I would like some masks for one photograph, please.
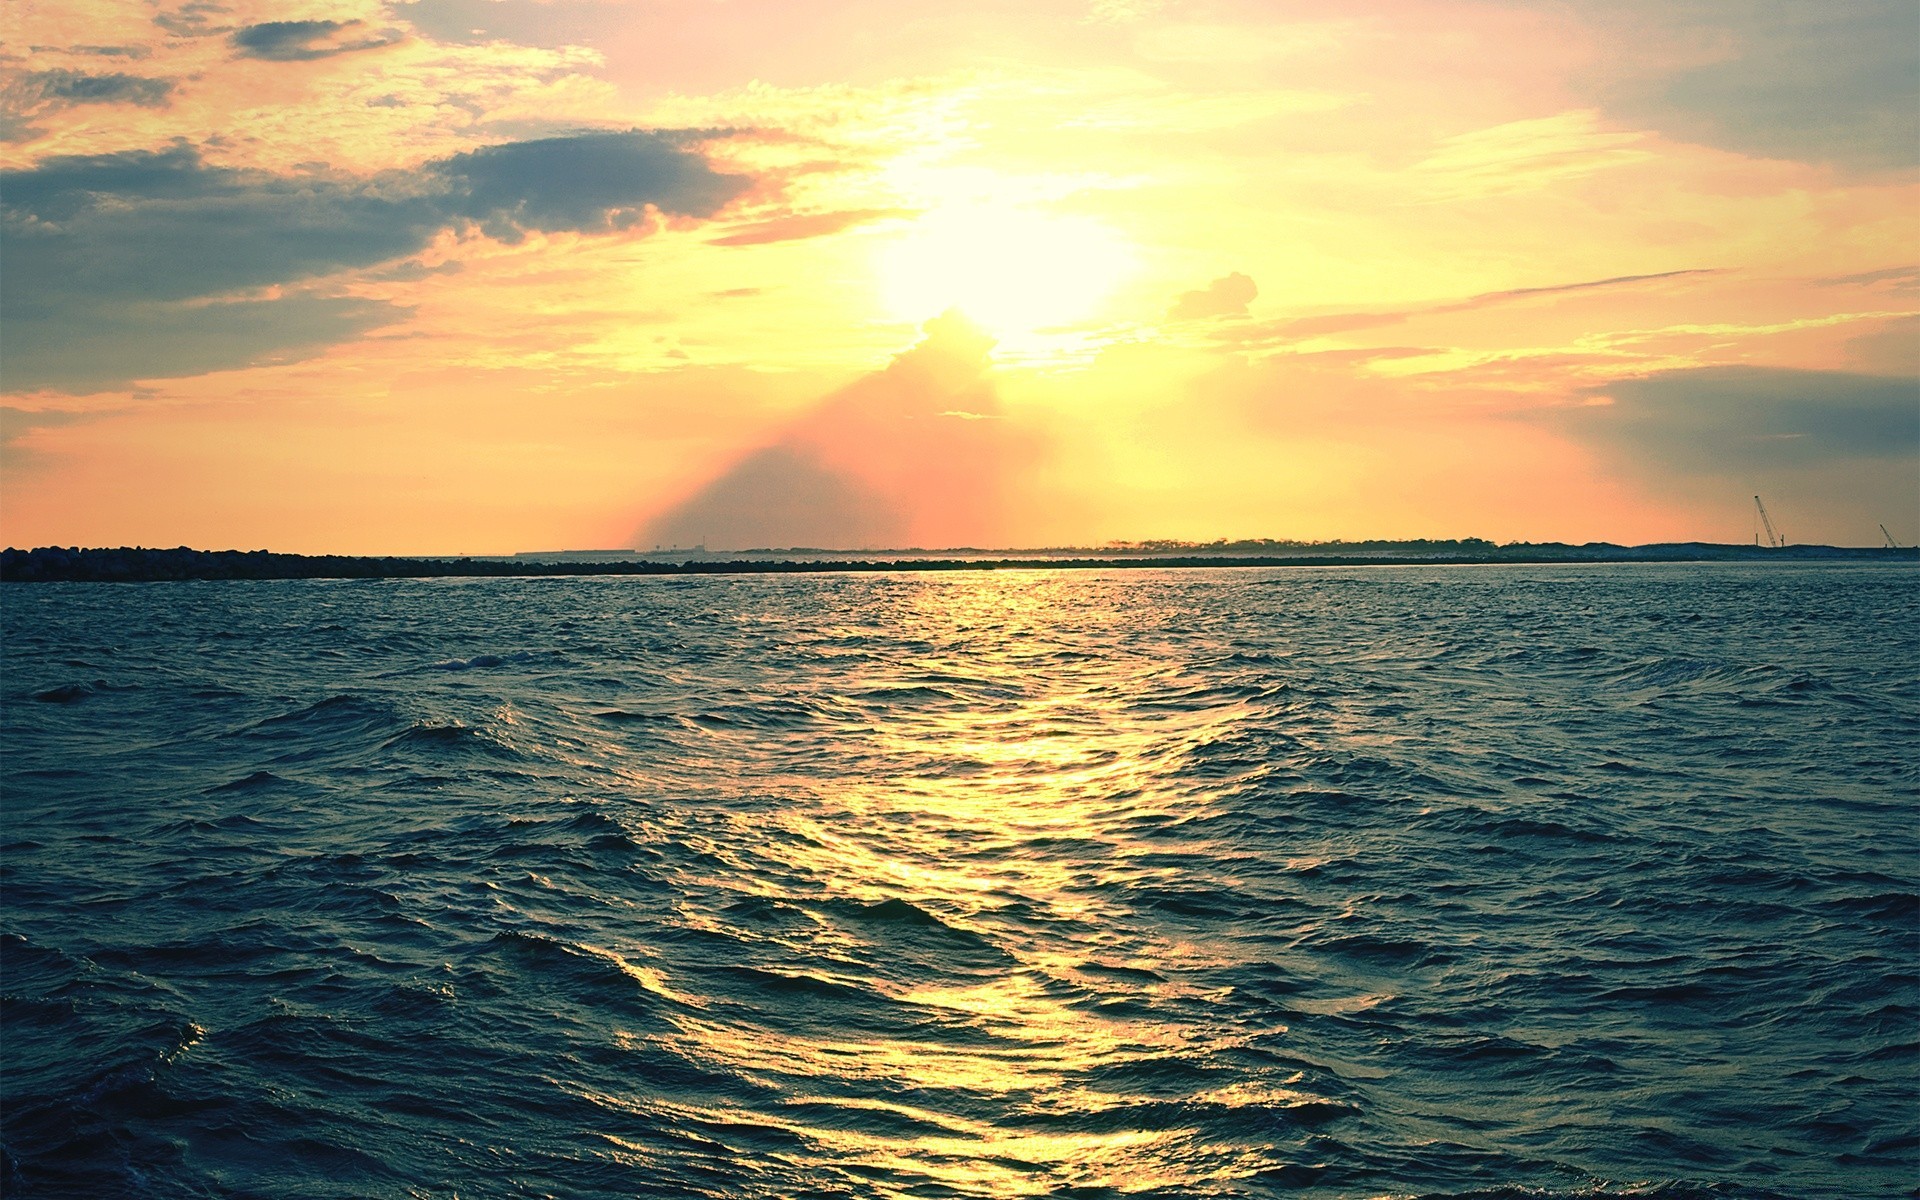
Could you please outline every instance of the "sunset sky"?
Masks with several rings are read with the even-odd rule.
[[[1920,541],[1920,13],[1909,0],[1380,0],[987,0],[322,0],[8,0],[0,63],[0,380],[6,391],[0,537],[9,545],[79,544],[438,554],[613,546],[1026,546],[1159,538],[1489,537],[1496,540],[1751,541],[1757,492],[1792,542]]]

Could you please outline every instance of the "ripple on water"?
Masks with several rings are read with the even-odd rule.
[[[1920,587],[1904,568],[1682,566],[1081,573],[22,588],[9,595],[1,958],[5,1192],[46,1196],[1230,1196],[1820,1200],[1903,1193],[1920,1174],[1911,1105],[1920,1065],[1915,729],[1920,727]]]

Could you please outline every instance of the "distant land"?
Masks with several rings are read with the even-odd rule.
[[[627,550],[570,550],[453,558],[314,556],[264,551],[127,548],[8,548],[0,553],[0,582],[148,582],[178,580],[352,579],[622,575],[677,575],[1022,569],[1137,569],[1141,568],[1831,561],[1920,563],[1920,549],[1904,547],[1765,546],[1690,542],[1627,546],[1605,543],[1496,543],[1472,538],[1452,540],[1289,542],[1265,540],[1201,543],[1163,541],[1023,550],[925,549],[843,551],[803,548],[710,552],[701,548],[646,552]]]

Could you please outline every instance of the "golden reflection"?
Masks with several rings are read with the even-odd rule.
[[[743,881],[786,911],[783,921],[752,921],[712,907],[682,909],[684,922],[755,948],[756,970],[833,992],[821,1005],[854,1004],[863,1015],[859,1029],[835,1025],[826,1006],[809,1019],[751,996],[672,1009],[667,1049],[719,1073],[741,1075],[794,1098],[774,1112],[708,1111],[705,1119],[771,1122],[802,1136],[833,1160],[941,1183],[967,1195],[1038,1195],[1066,1184],[1134,1189],[1242,1173],[1270,1147],[1221,1147],[1207,1140],[1190,1108],[1165,1108],[1163,1092],[1126,1082],[1134,1071],[1182,1070],[1244,1044],[1244,1034],[1205,1018],[1217,996],[1191,983],[1194,971],[1234,960],[1234,949],[1155,932],[1112,900],[1120,885],[1175,877],[1137,831],[1206,804],[1170,765],[1238,719],[1237,706],[1141,705],[1140,698],[1197,685],[1159,655],[1118,658],[1102,630],[1142,616],[1116,608],[1129,593],[1078,586],[1069,612],[1056,579],[1013,573],[921,582],[903,592],[889,618],[931,632],[917,658],[846,672],[837,691],[851,708],[831,735],[845,764],[844,783],[824,785],[816,772],[772,770],[761,783],[783,796],[783,806],[757,817],[733,816],[731,831],[687,840],[726,862],[711,882],[738,892]],[[1303,1099],[1282,1088],[1257,1094],[1247,1086],[1184,1096],[1183,1105],[1291,1104]],[[854,1107],[890,1114],[903,1127],[876,1134],[820,1115]],[[869,909],[884,902],[912,904],[905,926],[874,922]],[[811,1080],[835,1080],[861,1098],[812,1095]],[[1101,1113],[1096,1132],[1060,1132],[1063,1120]],[[915,955],[910,969],[876,970],[899,955]],[[1143,1129],[1128,1113],[1158,1112]],[[670,995],[658,975],[642,983]]]
[[[1075,1186],[1135,1188],[1172,1185],[1180,1180],[1168,1173],[1128,1169],[1146,1148],[1178,1142],[1188,1131],[1116,1131],[1094,1134],[1033,1134],[1005,1136],[991,1126],[901,1104],[821,1096],[797,1096],[786,1101],[784,1113],[662,1100],[637,1102],[602,1092],[579,1088],[580,1095],[611,1110],[671,1118],[677,1126],[702,1129],[721,1139],[734,1131],[778,1129],[804,1140],[815,1154],[843,1164],[856,1163],[877,1194],[923,1194],[921,1186],[929,1180],[961,1193],[997,1197],[1036,1194],[1035,1169],[1044,1164]],[[904,1119],[905,1123],[934,1125],[942,1131],[911,1139],[812,1124],[797,1115],[820,1108],[865,1109]],[[611,1141],[637,1156],[649,1155],[648,1146],[608,1135]]]

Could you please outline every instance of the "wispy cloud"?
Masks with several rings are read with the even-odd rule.
[[[5,405],[0,407],[0,453],[4,453],[9,472],[14,473],[35,469],[43,465],[45,458],[36,444],[40,431],[84,423],[113,415],[114,410],[75,411],[54,409],[36,410]]]
[[[1648,159],[1652,154],[1641,146],[1642,133],[1605,129],[1596,110],[1578,110],[1543,118],[1523,120],[1462,134],[1445,140],[1435,152],[1412,168],[1412,179],[1425,182],[1438,196],[1453,199],[1533,189]]]
[[[1403,309],[1336,313],[1262,323],[1222,335],[1236,344],[1273,344],[1398,325],[1417,317],[1471,311],[1525,300],[1607,289],[1630,287],[1684,278],[1720,274],[1719,268],[1694,268],[1663,272],[1627,275],[1569,283],[1486,292],[1460,300]]]
[[[186,0],[186,2],[169,7],[160,7],[152,18],[153,25],[178,38],[200,38],[214,35],[229,27],[220,19],[230,14],[231,8],[215,0]]]
[[[746,224],[723,236],[711,239],[711,244],[722,246],[750,246],[800,240],[833,235],[858,226],[889,220],[908,219],[916,215],[913,210],[896,208],[875,208],[789,215]]]

